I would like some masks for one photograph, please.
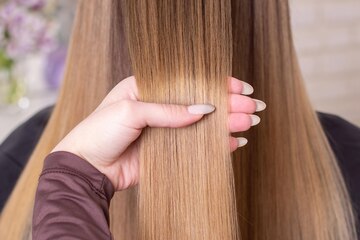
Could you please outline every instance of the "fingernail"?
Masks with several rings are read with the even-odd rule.
[[[245,95],[249,95],[253,93],[254,91],[253,87],[249,84],[245,82],[241,82],[243,83],[243,87],[242,92],[241,94]]]
[[[259,124],[260,120],[260,119],[261,118],[256,115],[251,115],[253,114],[250,115],[252,123],[251,126],[255,126],[255,125]]]
[[[262,111],[266,108],[266,104],[262,101],[257,99],[253,99],[256,103],[256,112]]]
[[[248,140],[246,138],[240,137],[238,139],[237,137],[238,143],[238,148],[241,147],[245,146],[248,142]]]
[[[188,112],[192,114],[207,114],[213,112],[215,110],[215,106],[208,104],[199,104],[195,105],[192,105],[188,106]]]

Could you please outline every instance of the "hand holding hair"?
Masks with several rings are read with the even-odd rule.
[[[73,153],[86,160],[101,172],[107,176],[116,190],[122,190],[135,185],[138,183],[139,168],[138,155],[138,145],[136,140],[140,135],[144,127],[165,127],[176,128],[188,126],[198,121],[205,115],[215,111],[215,106],[204,104],[187,106],[183,105],[149,103],[138,101],[138,92],[135,78],[132,76],[125,79],[115,86],[98,107],[85,119],[80,123],[67,135],[62,140],[52,151],[65,151]],[[260,122],[260,118],[252,113],[264,110],[266,106],[264,102],[245,96],[253,93],[253,88],[248,84],[234,78],[229,78],[229,128],[230,132],[235,132],[246,131],[252,126],[256,125]],[[235,151],[239,147],[245,145],[248,141],[244,138],[238,138],[230,137],[230,145],[231,151]]]

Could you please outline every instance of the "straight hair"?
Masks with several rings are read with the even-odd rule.
[[[136,77],[141,101],[182,104],[209,103],[216,106],[216,111],[195,124],[185,128],[176,129],[160,128],[145,128],[140,139],[140,182],[138,187],[118,192],[113,198],[110,211],[111,231],[116,239],[239,239],[350,240],[356,240],[355,219],[348,192],[335,157],[305,90],[291,34],[288,0],[210,0],[206,1],[162,0],[157,1],[123,0],[79,0],[65,75],[56,105],[45,130],[1,215],[0,224],[0,239],[29,239],[34,195],[44,158],[67,133],[92,112],[111,89],[122,79],[132,74]],[[233,76],[251,84],[256,89],[252,97],[263,100],[267,103],[267,109],[259,114],[262,120],[260,125],[246,132],[233,135],[246,137],[249,141],[247,146],[230,153],[228,138],[229,134],[227,122],[228,108],[227,76]]]

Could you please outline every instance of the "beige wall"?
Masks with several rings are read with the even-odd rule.
[[[360,0],[290,0],[294,38],[307,88],[311,99],[316,110],[328,112],[337,114],[354,123],[360,126]]]

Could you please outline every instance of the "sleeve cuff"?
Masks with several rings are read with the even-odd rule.
[[[109,203],[114,194],[114,188],[112,184],[108,178],[102,173],[84,159],[72,153],[64,151],[57,151],[51,153],[45,158],[43,170],[41,176],[48,173],[58,172],[62,172],[70,174],[78,177],[84,180],[101,198],[105,198]]]

